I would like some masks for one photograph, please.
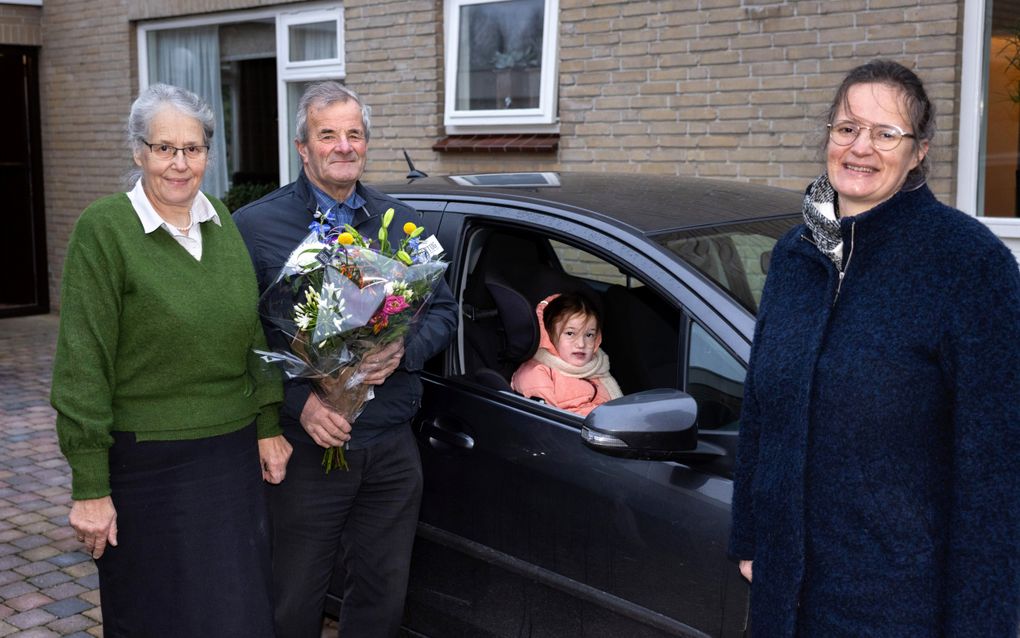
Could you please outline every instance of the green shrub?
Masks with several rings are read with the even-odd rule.
[[[248,203],[254,201],[278,188],[277,183],[241,183],[239,184],[234,184],[222,198],[223,203],[227,206],[228,210],[232,213]]]

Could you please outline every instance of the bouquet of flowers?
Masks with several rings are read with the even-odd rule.
[[[293,251],[274,283],[261,295],[259,311],[265,319],[288,335],[290,350],[257,351],[265,361],[280,364],[289,378],[309,378],[321,401],[353,423],[373,395],[373,386],[362,383],[365,375],[357,368],[366,355],[406,336],[423,312],[447,265],[439,259],[443,250],[434,236],[420,240],[424,228],[408,221],[402,228],[404,236],[397,244],[390,243],[389,230],[395,212],[391,207],[383,216],[376,248],[351,225],[337,226],[334,218],[316,211],[308,236]],[[331,447],[324,453],[323,464],[328,472],[335,468],[348,469],[343,447]]]

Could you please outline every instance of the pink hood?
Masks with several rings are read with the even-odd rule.
[[[560,356],[545,327],[544,320],[544,311],[549,302],[560,296],[560,292],[547,297],[537,304],[536,311],[540,336],[540,340],[539,347],[545,349],[555,356],[560,357]],[[594,351],[598,350],[600,346],[602,337],[600,329],[593,350]]]

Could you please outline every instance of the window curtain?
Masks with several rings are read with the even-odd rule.
[[[220,70],[220,60],[218,28],[214,26],[196,28],[155,31],[154,53],[150,59],[150,81],[166,83],[188,89],[205,99],[212,108],[215,116],[215,130],[211,143],[209,163],[204,176],[202,191],[222,198],[228,188],[228,177]]]
[[[291,61],[304,61],[332,59],[337,57],[337,23],[332,21],[295,25],[289,27],[290,55]]]

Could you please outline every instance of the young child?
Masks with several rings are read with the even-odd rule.
[[[599,348],[601,340],[601,318],[598,311],[590,301],[580,294],[565,293],[551,296],[540,302],[536,308],[541,339],[539,348],[533,358],[522,364],[514,374],[511,383],[513,389],[527,397],[539,398],[554,406],[584,416],[606,401],[622,396],[619,386],[610,375],[609,357]]]

